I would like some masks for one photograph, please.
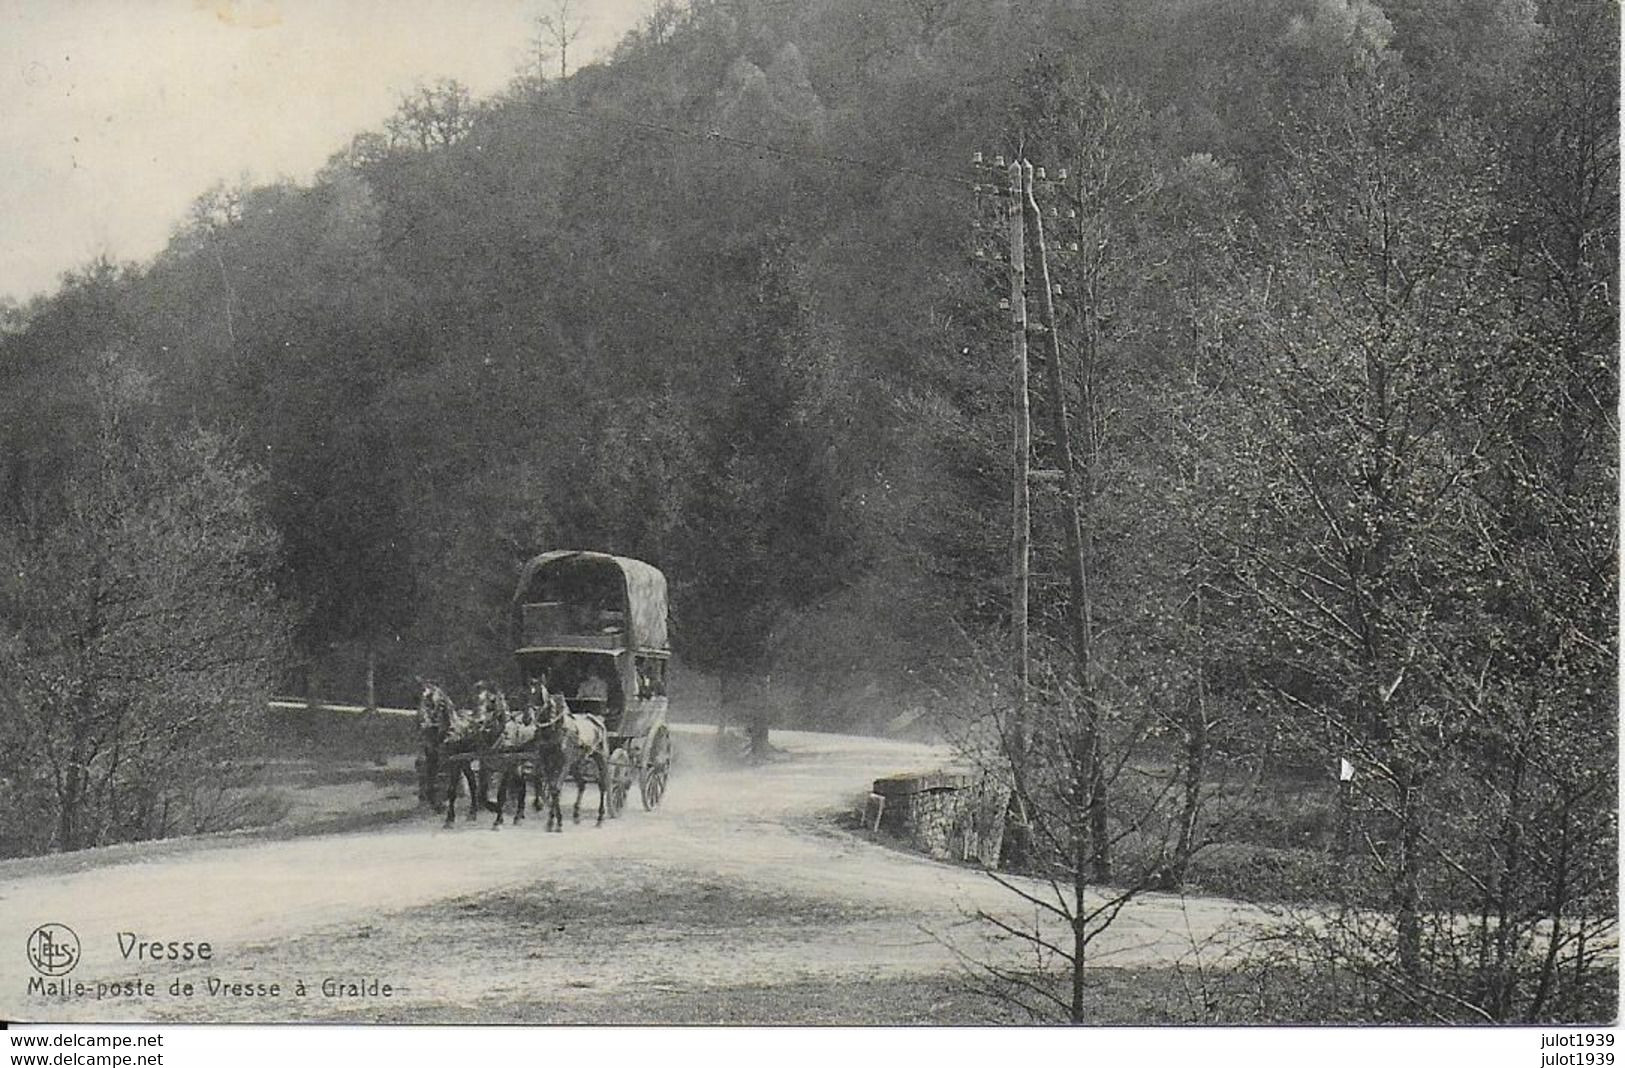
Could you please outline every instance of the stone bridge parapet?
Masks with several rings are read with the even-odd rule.
[[[874,780],[867,821],[871,829],[884,831],[938,858],[974,862],[993,869],[998,865],[1010,792],[1008,784],[964,770],[940,769],[896,774]]]

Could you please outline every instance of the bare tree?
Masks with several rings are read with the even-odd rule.
[[[1277,258],[1250,280],[1226,355],[1235,381],[1248,383],[1225,449],[1246,461],[1231,480],[1247,503],[1239,525],[1217,532],[1229,590],[1256,625],[1251,669],[1258,704],[1292,745],[1351,762],[1350,858],[1342,873],[1346,905],[1294,939],[1317,963],[1360,983],[1376,1018],[1438,1021],[1584,1019],[1612,981],[1598,945],[1614,920],[1614,771],[1577,755],[1616,751],[1613,663],[1617,639],[1614,523],[1595,488],[1617,483],[1611,401],[1597,406],[1576,385],[1612,346],[1613,309],[1592,308],[1601,332],[1572,328],[1559,287],[1521,294],[1506,266],[1494,170],[1475,164],[1493,154],[1470,124],[1440,124],[1374,66],[1322,98],[1333,111],[1294,131],[1288,143]],[[1617,246],[1617,208],[1611,196],[1589,224],[1594,247]],[[1597,153],[1595,174],[1617,183],[1617,141]],[[1613,254],[1577,271],[1607,278]],[[1558,325],[1549,338],[1540,327],[1548,310]]]
[[[403,96],[395,114],[385,124],[391,145],[406,144],[424,151],[447,147],[462,139],[472,127],[475,110],[468,88],[454,79],[442,79],[428,85],[419,85],[410,93]]]
[[[538,56],[538,68],[544,51],[555,53],[558,57],[559,79],[565,79],[569,75],[569,51],[572,44],[579,38],[585,24],[585,18],[580,13],[578,0],[551,0],[550,9],[536,18],[537,33],[532,41]],[[665,8],[657,8],[656,14],[662,13]]]
[[[642,27],[646,40],[650,43],[656,45],[662,44],[670,38],[684,17],[682,8],[673,0],[656,0],[650,6],[642,21]]]
[[[278,546],[275,534],[256,516],[257,474],[234,461],[227,441],[208,431],[166,437],[145,423],[143,379],[110,358],[99,373],[96,428],[54,504],[36,505],[0,530],[6,580],[0,589],[0,778],[13,794],[6,807],[7,838],[25,848],[65,850],[199,829],[208,815],[194,806],[195,788],[227,775],[257,721],[286,632],[269,579]]]
[[[234,351],[236,343],[236,308],[238,300],[225,256],[231,230],[242,221],[246,181],[233,186],[218,182],[192,202],[187,218],[185,236],[208,256],[217,270],[220,282],[222,319],[230,348]]]
[[[1021,1008],[1035,1019],[1087,1023],[1086,976],[1098,963],[1093,949],[1136,897],[1161,885],[1169,868],[1189,860],[1178,849],[1200,850],[1207,839],[1181,839],[1184,798],[1179,773],[1160,757],[1157,742],[1174,720],[1154,702],[1127,703],[1099,692],[1083,693],[1062,650],[1047,645],[1038,657],[1029,702],[1020,721],[1028,742],[1021,776],[1012,776],[1009,755],[1017,722],[1006,688],[997,683],[1003,657],[980,655],[972,666],[984,683],[980,697],[958,695],[952,705],[964,711],[944,723],[959,755],[989,779],[1009,783],[1025,815],[1028,837],[1020,871],[986,873],[1028,911],[1023,921],[1007,911],[979,910],[975,916],[992,931],[990,950],[966,961],[977,991]],[[1101,846],[1115,856],[1112,882],[1095,879]],[[1111,799],[1104,843],[1096,841],[1104,799]]]

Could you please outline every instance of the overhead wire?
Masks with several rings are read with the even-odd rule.
[[[531,105],[540,110],[588,122],[607,122],[665,134],[704,144],[722,144],[737,148],[768,153],[783,158],[857,168],[972,190],[979,188],[975,181],[833,153],[800,151],[769,143],[723,133],[719,130],[700,131],[650,121],[600,113],[593,113],[546,103],[538,103]]]

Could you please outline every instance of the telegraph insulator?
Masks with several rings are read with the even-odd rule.
[[[982,165],[984,161],[983,152],[978,151],[973,154],[972,161],[974,165]]]
[[[1063,167],[1058,170],[1057,177],[1057,181],[1065,182],[1068,178],[1068,169]]]
[[[1001,298],[999,303],[1000,311],[1010,311],[1011,305],[1009,298]]]
[[[997,155],[994,161],[994,165],[999,168],[1005,168],[1007,164],[1004,155]]]
[[[1038,181],[1047,181],[1046,168],[1042,166],[1036,167],[1035,176]]]
[[[1068,248],[1068,252],[1076,253],[1080,251],[1080,246],[1078,242],[1074,241],[1069,243]]]
[[[1063,295],[1062,285],[1058,284],[1052,285],[1052,291],[1053,295],[1058,297]]]
[[[1075,209],[1069,208],[1066,214],[1066,219],[1073,220],[1077,218],[1077,213]]]

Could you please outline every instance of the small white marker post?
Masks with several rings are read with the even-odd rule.
[[[886,803],[886,798],[882,795],[875,793],[870,793],[866,801],[864,820],[869,831],[878,832]]]
[[[1352,762],[1345,757],[1339,757],[1336,845],[1338,869],[1343,869],[1347,859],[1352,829],[1351,808],[1352,783],[1355,777],[1356,769]]]

